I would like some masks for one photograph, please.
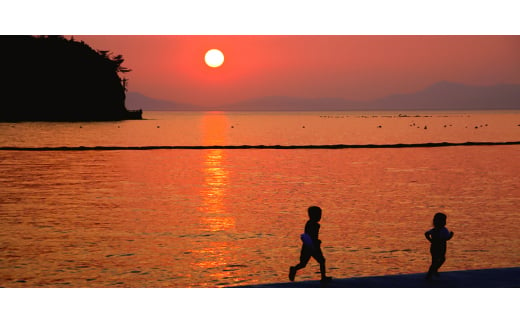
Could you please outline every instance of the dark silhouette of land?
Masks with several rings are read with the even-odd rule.
[[[120,65],[124,62],[122,55],[114,55],[107,51],[94,50],[84,42],[80,42],[60,36],[0,36],[0,66],[2,81],[0,101],[0,121],[8,122],[27,121],[107,121],[131,119],[141,119],[141,111],[130,111],[125,108],[125,101],[127,80],[119,76],[131,70]]]

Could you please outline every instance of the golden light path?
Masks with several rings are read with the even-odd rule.
[[[199,208],[200,216],[200,223],[205,231],[217,233],[234,229],[235,225],[235,219],[233,215],[229,213],[226,203],[227,193],[229,182],[229,172],[226,168],[225,164],[226,158],[226,151],[221,149],[210,149],[205,153],[205,157],[202,164],[202,172],[204,175],[204,182],[200,191],[201,205]],[[197,256],[198,260],[192,264],[201,271],[208,271],[208,275],[213,280],[219,281],[223,279],[227,279],[234,274],[223,270],[233,261],[230,258],[230,243],[226,241],[209,241],[203,248],[193,251]],[[225,114],[217,112],[208,112],[202,118],[201,123],[204,145],[222,145],[226,144],[226,134],[229,128],[228,120]]]
[[[213,224],[210,227],[211,231],[221,230],[233,225],[231,218],[226,216],[227,212],[225,202],[229,171],[224,166],[226,155],[226,151],[221,149],[211,149],[206,152],[202,167],[202,172],[204,175],[204,183],[201,193],[202,204],[199,210],[207,216],[206,222]],[[228,130],[228,122],[227,118],[224,114],[216,112],[207,112],[202,118],[201,122],[203,137],[203,145],[222,145],[226,143],[226,134]]]
[[[204,174],[204,189],[202,193],[202,200],[203,202],[201,210],[202,211],[209,215],[225,215],[226,211],[225,199],[226,195],[226,190],[228,183],[228,172],[222,165],[225,158],[225,154],[223,150],[219,149],[208,150],[205,157],[203,172]],[[230,224],[228,221],[224,221],[225,217],[219,216],[215,221],[215,230],[223,229]]]

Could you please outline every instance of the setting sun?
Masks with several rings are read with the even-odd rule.
[[[224,55],[220,50],[216,49],[211,49],[205,53],[205,61],[207,65],[214,68],[218,67],[222,65],[224,61]]]

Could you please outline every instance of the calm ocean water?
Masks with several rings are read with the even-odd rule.
[[[429,266],[429,245],[423,234],[430,227],[433,214],[440,211],[448,215],[448,228],[456,233],[448,245],[447,261],[441,270],[469,269],[520,266],[520,188],[519,179],[520,145],[420,148],[342,149],[195,149],[48,151],[26,151],[0,150],[0,287],[217,287],[287,281],[288,268],[298,262],[300,244],[299,236],[307,219],[306,207],[317,204],[324,210],[320,234],[330,276],[343,277],[424,272]],[[397,112],[310,112],[290,113],[146,112],[144,121],[85,123],[0,123],[0,147],[142,147],[149,146],[382,144],[446,142],[500,142],[520,140],[520,111],[482,112],[422,112]],[[319,266],[312,260],[296,279],[319,279]]]

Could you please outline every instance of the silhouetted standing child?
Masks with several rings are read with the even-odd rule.
[[[320,265],[321,279],[322,282],[328,281],[333,278],[326,276],[325,259],[322,253],[320,245],[322,241],[318,239],[320,224],[318,223],[321,219],[322,209],[316,206],[312,206],[308,208],[308,213],[309,219],[305,226],[304,232],[301,236],[302,242],[303,242],[300,257],[300,262],[295,266],[290,267],[289,277],[290,281],[294,281],[297,270],[304,268],[307,264],[311,257],[317,260]]]
[[[430,241],[431,245],[430,247],[430,251],[432,259],[431,265],[427,274],[426,279],[431,279],[433,274],[438,275],[438,271],[439,269],[445,261],[445,257],[447,248],[447,241],[453,237],[454,233],[449,231],[445,226],[446,224],[446,215],[442,213],[437,213],[434,215],[433,222],[434,228],[428,230],[425,234],[426,239]]]

